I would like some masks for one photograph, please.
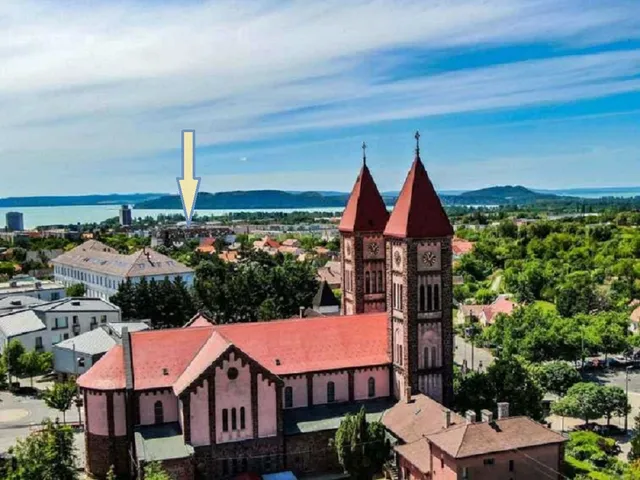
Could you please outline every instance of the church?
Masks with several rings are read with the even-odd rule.
[[[381,419],[396,442],[395,463],[402,478],[436,478],[436,467],[444,478],[513,478],[514,459],[508,455],[515,449],[532,449],[528,456],[560,470],[563,437],[524,417],[508,418],[508,406],[502,405],[499,418],[476,422],[472,411],[465,420],[449,410],[453,395],[452,265],[452,227],[421,160],[418,142],[414,159],[393,210],[389,214],[363,156],[362,166],[341,219],[342,315],[221,325],[199,313],[184,328],[123,333],[123,340],[77,380],[84,397],[85,419],[86,471],[103,479],[111,466],[123,477],[138,475],[145,463],[158,460],[177,479],[230,479],[243,472],[262,474],[288,470],[300,475],[341,471],[329,442],[345,415],[365,408],[369,420]],[[481,456],[491,455],[492,475],[472,475]],[[464,449],[464,440],[479,435],[486,440]],[[457,441],[463,443],[450,452],[446,449]],[[494,449],[484,450],[494,435]],[[455,457],[463,450],[471,460]]]

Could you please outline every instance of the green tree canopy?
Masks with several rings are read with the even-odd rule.
[[[597,384],[588,382],[582,382],[574,385],[567,391],[567,395],[552,405],[552,412],[557,415],[568,416],[575,418],[581,418],[587,423],[591,420],[599,418],[605,415],[606,409],[606,399],[603,387]]]
[[[81,283],[77,283],[72,285],[71,285],[66,288],[66,295],[69,297],[82,297],[84,296],[86,292],[86,288],[85,284]]]
[[[44,393],[43,398],[47,406],[60,411],[63,416],[63,422],[66,422],[66,411],[70,409],[77,390],[76,384],[72,382],[66,382],[62,383],[55,383],[52,388],[47,389]]]

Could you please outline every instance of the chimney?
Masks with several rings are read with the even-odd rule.
[[[472,410],[467,410],[465,414],[466,422],[468,424],[472,424],[476,422],[476,412]]]
[[[510,417],[509,416],[509,403],[507,402],[498,402],[497,405],[498,415],[498,419],[502,419]]]
[[[299,308],[299,318],[304,318],[304,315],[305,307],[301,306]]]
[[[406,403],[411,403],[412,401],[412,393],[411,395],[412,390],[410,385],[408,383],[405,387],[405,397],[404,399]]]
[[[481,409],[482,422],[485,423],[492,423],[493,421],[493,414],[490,410],[484,409],[482,411]]]
[[[444,411],[443,409],[444,424],[443,426],[445,429],[450,427],[451,425],[451,410],[447,409],[445,409]]]

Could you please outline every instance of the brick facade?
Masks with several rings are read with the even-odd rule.
[[[97,435],[85,431],[86,466],[86,471],[94,476],[98,478],[104,478],[113,464],[116,475],[126,478],[130,474],[128,458],[130,458],[129,449],[129,442],[126,436],[120,437],[112,437]]]
[[[286,436],[286,449],[285,468],[294,472],[298,476],[335,472],[337,473],[342,472],[342,468],[339,464],[337,454],[334,449],[330,446],[330,441],[334,439],[336,430],[328,430],[323,431]]]

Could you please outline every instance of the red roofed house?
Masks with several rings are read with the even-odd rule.
[[[123,340],[77,380],[84,396],[86,427],[86,470],[103,479],[112,464],[122,477],[135,475],[147,461],[161,461],[176,479],[227,479],[244,472],[268,473],[286,469],[300,475],[340,470],[335,453],[327,446],[344,416],[365,406],[369,419],[379,419],[393,404],[406,405],[418,398],[427,398],[439,410],[452,403],[453,359],[451,239],[453,231],[416,150],[416,157],[390,217],[365,162],[340,223],[343,277],[343,308],[347,315],[239,324],[217,325],[199,313],[185,328],[130,333],[123,332]]]
[[[475,244],[470,241],[456,237],[454,237],[452,243],[452,248],[454,260],[456,260],[465,255],[472,252]]]

